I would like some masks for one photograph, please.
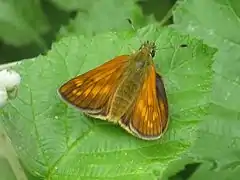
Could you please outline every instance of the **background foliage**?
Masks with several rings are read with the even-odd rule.
[[[137,179],[187,179],[191,180],[206,179],[238,179],[239,171],[239,151],[240,103],[239,99],[240,85],[239,81],[240,73],[239,49],[240,39],[239,33],[240,27],[240,2],[236,0],[189,0],[179,1],[174,5],[172,18],[168,22],[168,26],[163,27],[163,20],[168,19],[168,11],[173,5],[174,1],[131,1],[127,0],[119,1],[109,1],[105,0],[93,1],[59,0],[46,1],[26,0],[21,1],[13,0],[0,0],[0,23],[1,55],[0,59],[1,63],[25,59],[20,65],[13,67],[20,74],[22,79],[17,98],[9,102],[7,106],[0,110],[0,121],[2,126],[7,133],[29,179]],[[128,54],[139,47],[143,40],[154,40],[158,47],[157,56],[154,58],[157,70],[164,78],[170,106],[170,125],[166,134],[159,141],[147,142],[136,139],[118,127],[109,123],[83,116],[79,111],[64,104],[57,96],[56,90],[63,82],[76,75],[84,72],[120,54]],[[5,172],[6,179],[16,179],[4,157],[0,159],[0,176]],[[133,21],[136,31],[128,24],[128,17]],[[6,153],[1,149],[0,154]],[[180,46],[185,43],[187,47]]]

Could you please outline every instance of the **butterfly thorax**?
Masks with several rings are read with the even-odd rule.
[[[113,98],[113,100],[111,104],[109,119],[116,121],[123,116],[124,113],[126,113],[132,105],[136,99],[137,95],[138,96],[148,72],[149,67],[153,62],[152,63],[152,58],[149,50],[147,49],[142,48],[136,53],[129,57],[129,63],[128,68],[123,75],[122,81],[119,84]]]

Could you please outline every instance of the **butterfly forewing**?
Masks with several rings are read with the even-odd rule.
[[[128,61],[128,55],[122,55],[124,56],[119,56],[94,69],[89,71],[70,80],[60,87],[58,91],[60,95],[64,100],[80,109],[89,115],[94,116],[98,116],[103,118],[108,115],[109,108],[109,104],[123,75],[123,73],[127,65]]]

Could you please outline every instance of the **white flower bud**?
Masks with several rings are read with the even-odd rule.
[[[21,79],[20,75],[16,72],[12,70],[9,70],[5,69],[1,71],[0,72],[0,87],[2,87],[6,89],[7,91],[12,90],[12,89],[20,84]]]
[[[8,94],[5,88],[4,87],[0,87],[0,108],[2,108],[7,102],[8,98]]]

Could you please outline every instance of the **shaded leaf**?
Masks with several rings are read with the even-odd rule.
[[[141,27],[152,21],[153,23],[153,17],[144,17],[139,6],[135,3],[137,2],[133,0],[112,1],[100,0],[98,1],[88,1],[88,3],[82,2],[78,3],[83,6],[77,10],[77,14],[74,19],[70,21],[69,25],[61,28],[59,36],[65,36],[71,34],[76,34],[80,35],[81,34],[89,36],[95,35],[98,33],[113,31],[127,30],[132,29],[131,25],[128,23],[127,19],[132,19],[135,28]]]
[[[49,30],[49,26],[46,18],[41,9],[40,2],[37,0],[20,0],[22,1],[14,0],[10,0],[6,1],[4,0],[0,0],[0,38],[4,40],[5,43],[10,44],[17,46],[28,44],[31,42],[36,42],[40,46],[45,47],[44,42],[40,36],[45,33]]]
[[[210,179],[227,180],[233,180],[238,179],[238,176],[240,172],[240,170],[239,168],[233,169],[216,170],[212,169],[212,165],[213,164],[205,162],[207,163],[202,164],[199,169],[195,172],[189,180],[195,180]]]

